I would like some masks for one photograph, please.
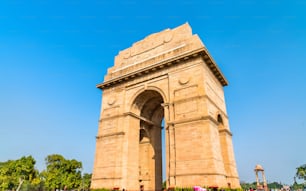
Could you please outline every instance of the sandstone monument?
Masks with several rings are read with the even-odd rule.
[[[162,128],[165,128],[165,144],[166,162],[165,166],[166,174],[165,180],[168,187],[214,186],[236,188],[240,187],[233,150],[232,139],[227,115],[223,89],[228,83],[206,48],[197,35],[193,35],[191,28],[187,23],[173,29],[168,29],[148,36],[144,39],[135,43],[131,47],[119,52],[115,59],[114,67],[109,68],[103,83],[96,85],[103,91],[101,112],[96,140],[96,151],[91,188],[114,188],[132,190],[162,190],[162,147],[161,140]]]
[[[255,167],[254,171],[255,171],[257,190],[261,191],[259,190],[269,191],[269,188],[268,188],[266,179],[263,167],[261,165],[257,164]],[[258,175],[260,171],[262,175],[262,185],[260,182],[259,177]]]

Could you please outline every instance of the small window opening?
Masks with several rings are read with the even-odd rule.
[[[218,122],[223,125],[223,120],[220,114],[218,114],[217,119]]]

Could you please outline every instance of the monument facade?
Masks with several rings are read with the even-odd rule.
[[[103,90],[101,112],[96,140],[96,151],[91,188],[115,188],[131,190],[162,190],[162,150],[165,149],[166,168],[166,175],[165,179],[168,187],[212,186],[238,188],[240,187],[232,143],[232,135],[230,131],[224,96],[223,86],[229,85],[227,81],[199,37],[193,34],[189,25],[185,24],[173,29],[168,29],[151,35],[120,52],[115,58],[114,66],[109,68],[103,83],[96,86]],[[165,127],[165,148],[162,148],[162,131]]]

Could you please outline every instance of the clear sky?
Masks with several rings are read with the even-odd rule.
[[[189,22],[194,33],[198,34],[229,81],[229,86],[225,87],[225,94],[238,171],[242,181],[255,182],[254,167],[259,162],[266,170],[267,181],[292,184],[296,167],[306,163],[306,44],[306,0],[242,0],[238,1],[214,0],[209,1],[203,0],[148,1],[128,0],[124,1],[98,0],[1,0],[0,5],[0,161],[19,158],[25,155],[32,155],[37,161],[37,168],[44,169],[44,158],[50,154],[58,153],[67,158],[73,158],[82,161],[85,172],[92,172],[95,147],[95,138],[97,131],[101,100],[101,91],[94,86],[102,81],[108,67],[113,65],[114,57],[119,51],[129,47],[149,34]]]

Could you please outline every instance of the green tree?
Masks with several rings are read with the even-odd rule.
[[[292,184],[292,189],[295,190],[303,189],[304,187],[304,185],[303,184],[299,184],[296,182],[294,182],[293,186]]]
[[[244,182],[240,182],[241,188],[244,190],[249,190],[249,188],[256,189],[257,185],[256,187],[256,182],[250,183]]]
[[[296,189],[294,190],[304,188],[306,187],[306,164],[305,164],[303,165],[302,165],[298,167],[297,168],[296,174],[294,178],[293,190],[294,189]],[[300,184],[299,185],[296,181],[296,178],[304,180],[304,182]]]
[[[306,164],[302,165],[297,168],[296,176],[297,178],[306,180]]]
[[[163,181],[162,186],[163,191],[165,188],[166,190],[166,181],[167,180]]]
[[[64,157],[58,154],[54,154],[52,155],[48,155],[45,160],[46,162],[46,170],[42,172],[42,175],[44,179],[46,188],[53,190],[58,189],[76,189],[80,187],[82,181],[81,172],[82,167],[82,163],[74,159],[70,160],[65,159]]]
[[[91,180],[92,174],[84,173],[82,179],[82,184],[81,188],[84,190],[90,190]]]
[[[3,190],[17,190],[21,189],[22,184],[26,183],[26,184],[35,186],[36,185],[40,184],[40,180],[38,174],[39,174],[37,170],[35,168],[35,164],[36,162],[32,156],[26,156],[28,157],[23,156],[23,157],[17,160],[9,160],[5,162],[1,162],[0,165],[0,189]]]
[[[280,190],[283,186],[283,185],[277,182],[273,182],[268,184],[268,188],[273,189],[279,189]]]

